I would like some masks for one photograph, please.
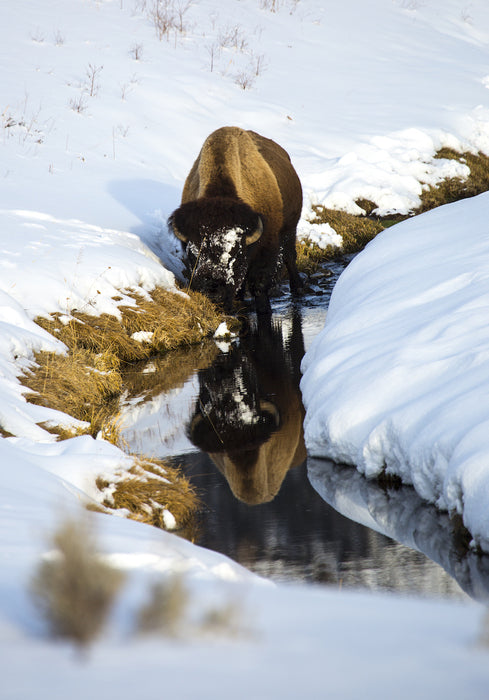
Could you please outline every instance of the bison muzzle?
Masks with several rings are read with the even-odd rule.
[[[181,242],[187,257],[191,288],[203,292],[230,312],[235,298],[247,289],[254,298],[258,313],[270,313],[269,291],[275,282],[282,259],[287,268],[292,294],[300,291],[301,283],[297,270],[295,242],[297,225],[302,209],[302,187],[287,152],[276,143],[252,131],[246,131],[236,127],[223,127],[212,133],[206,140],[186,180],[183,191],[181,206],[173,212],[168,221],[169,227]]]

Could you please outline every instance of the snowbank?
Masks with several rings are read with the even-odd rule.
[[[460,514],[477,544],[489,552],[489,469],[486,458],[489,447],[489,326],[486,321],[489,304],[489,226],[487,218],[488,194],[443,207],[384,231],[352,262],[339,279],[332,295],[325,326],[304,357],[302,388],[306,409],[305,436],[309,453],[354,465],[369,478],[386,471],[413,485],[421,497],[443,509]]]

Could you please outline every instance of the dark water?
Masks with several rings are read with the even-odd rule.
[[[193,355],[187,369],[181,353],[172,362],[183,369],[178,385],[159,391],[159,377],[168,375],[167,364],[160,373],[153,366],[144,372],[145,400],[131,399],[136,408],[133,426],[124,434],[133,449],[169,459],[181,466],[199,492],[205,506],[201,514],[196,543],[224,554],[263,576],[282,581],[305,581],[340,587],[358,587],[441,597],[472,597],[486,600],[489,596],[489,559],[469,550],[462,531],[448,517],[422,501],[410,487],[383,487],[362,477],[355,469],[322,460],[307,460],[302,429],[304,412],[299,388],[300,364],[304,351],[323,324],[330,291],[341,270],[339,266],[297,307],[286,296],[275,303],[272,321],[258,320],[251,314],[239,339]]]

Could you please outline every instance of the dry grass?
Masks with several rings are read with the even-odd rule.
[[[22,383],[33,392],[27,395],[27,400],[32,403],[49,407],[63,412],[81,421],[86,421],[89,425],[86,431],[95,436],[101,430],[103,425],[118,408],[118,399],[122,389],[122,378],[118,369],[103,370],[99,368],[99,356],[81,348],[74,348],[68,355],[61,355],[54,353],[40,352],[35,355],[36,364],[22,378]],[[69,431],[66,436],[74,436]]]
[[[310,223],[328,223],[339,234],[343,237],[343,245],[341,249],[329,245],[324,251],[314,244],[297,243],[297,258],[299,270],[308,274],[313,274],[325,262],[340,258],[344,255],[358,252],[383,229],[409,217],[402,215],[377,216],[373,213],[377,206],[375,202],[360,198],[356,203],[366,214],[358,216],[320,206],[313,207],[314,215]],[[434,157],[457,160],[467,165],[471,171],[467,179],[457,178],[449,178],[434,186],[425,186],[421,198],[421,204],[417,209],[410,212],[409,216],[414,216],[442,205],[489,191],[489,157],[481,153],[473,154],[468,152],[460,153],[444,147]]]
[[[129,518],[147,523],[166,530],[165,511],[169,511],[176,521],[175,529],[191,539],[196,527],[195,519],[200,506],[200,502],[195,490],[179,469],[170,467],[160,460],[145,458],[135,458],[135,463],[131,468],[112,482],[99,478],[96,483],[100,491],[108,493],[103,502],[104,507],[113,510],[126,510]]]
[[[119,306],[121,318],[106,314],[96,316],[79,312],[74,312],[68,322],[63,321],[66,317],[60,314],[54,314],[49,318],[39,318],[35,321],[42,327],[63,342],[70,348],[78,347],[106,357],[106,362],[132,362],[147,358],[154,354],[168,351],[184,345],[188,346],[199,342],[214,331],[222,319],[221,314],[207,297],[192,291],[189,295],[179,294],[156,288],[148,299],[136,294],[129,295],[134,299],[134,306]],[[147,333],[146,340],[139,340],[133,336],[137,333]]]
[[[34,601],[48,625],[49,631],[53,636],[71,639],[81,647],[85,647],[100,634],[123,581],[123,575],[102,561],[97,554],[93,534],[88,528],[86,521],[78,522],[69,520],[60,526],[53,536],[51,545],[56,550],[49,558],[42,561],[34,575],[30,588]]]
[[[356,216],[341,211],[330,209],[317,204],[313,209],[314,215],[311,219],[311,223],[328,223],[343,239],[343,244],[341,248],[331,245],[323,249],[312,243],[302,241],[296,243],[297,257],[297,264],[299,271],[310,275],[317,271],[322,263],[340,258],[344,255],[357,252],[365,247],[367,243],[375,237],[385,227],[381,221],[371,219],[365,216]]]
[[[182,578],[179,574],[171,576],[167,581],[155,583],[152,587],[148,601],[139,612],[137,627],[140,633],[158,633],[171,636],[175,636],[183,631],[187,609],[190,601],[190,596]]]
[[[98,317],[76,312],[70,318],[54,313],[50,318],[37,320],[42,327],[66,344],[68,351],[65,355],[43,352],[35,354],[35,363],[20,379],[29,392],[25,398],[31,402],[61,411],[86,424],[73,430],[60,427],[44,427],[64,439],[83,433],[101,437],[121,447],[119,410],[122,391],[129,396],[145,394],[145,398],[181,385],[195,368],[208,366],[218,350],[213,342],[200,342],[215,331],[223,317],[207,298],[197,293],[177,294],[158,289],[148,299],[133,294],[135,305],[120,307],[121,319],[106,314]],[[100,479],[98,485],[101,490],[109,490],[103,505],[109,509],[125,509],[129,517],[163,528],[167,528],[169,510],[176,520],[176,528],[187,537],[195,534],[195,515],[201,505],[194,490],[178,469],[167,467],[155,460],[134,458],[134,467],[111,484]],[[150,356],[153,371],[143,374],[139,361],[147,361]],[[175,355],[167,351],[183,346],[190,349],[185,352],[181,350]],[[133,335],[140,332],[145,333],[140,341]]]
[[[477,195],[489,190],[489,157],[481,153],[473,154],[468,152],[460,153],[452,149],[444,148],[437,152],[435,157],[456,160],[465,164],[470,168],[470,174],[466,179],[458,178],[448,178],[437,185],[428,188],[421,194],[421,206],[412,214],[418,214],[432,209],[441,205]]]
[[[40,352],[35,355],[35,363],[20,379],[30,391],[26,397],[28,401],[61,411],[88,424],[86,431],[95,437],[117,412],[121,393],[125,387],[124,370],[130,364],[183,346],[188,347],[199,343],[215,331],[223,317],[208,298],[195,292],[185,296],[157,288],[147,300],[139,295],[133,295],[135,306],[120,306],[121,318],[105,314],[98,317],[75,311],[69,319],[58,313],[36,320],[39,325],[68,346],[68,354]],[[167,389],[178,385],[185,369],[169,357],[165,364]],[[61,429],[56,429],[61,438],[70,437],[75,433]]]

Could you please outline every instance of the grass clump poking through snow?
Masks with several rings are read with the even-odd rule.
[[[185,345],[191,345],[199,342],[205,337],[212,334],[222,320],[221,314],[207,297],[195,292],[187,294],[170,292],[157,287],[147,298],[135,293],[129,294],[134,300],[134,305],[119,305],[120,317],[108,314],[98,316],[76,311],[68,318],[61,314],[53,314],[49,319],[41,318],[36,319],[37,323],[72,349],[76,346],[97,354],[108,353],[122,362],[132,362]]]
[[[116,356],[110,361],[111,366],[107,367],[106,362],[109,356],[96,354],[75,346],[66,356],[55,353],[41,352],[35,354],[36,364],[22,378],[22,383],[32,391],[26,398],[29,402],[61,411],[87,424],[86,429],[80,428],[80,432],[87,432],[95,437],[102,430],[104,425],[118,409],[118,401],[122,388],[122,380]],[[73,433],[68,434],[53,430],[64,437],[72,437]]]
[[[423,191],[420,197],[422,203],[408,215],[392,213],[386,216],[375,215],[376,203],[366,199],[358,199],[355,203],[363,210],[364,214],[356,215],[318,205],[313,206],[313,215],[310,220],[310,224],[327,224],[338,234],[342,236],[342,246],[328,245],[322,248],[307,239],[296,242],[298,270],[309,275],[314,273],[325,262],[340,258],[344,255],[359,252],[383,229],[405,219],[443,205],[489,191],[489,156],[482,153],[459,152],[448,148],[442,148],[434,155],[436,159],[456,160],[468,166],[470,173],[466,178],[456,177],[448,178],[435,185],[423,185]]]
[[[381,221],[372,220],[365,216],[356,216],[342,211],[330,209],[320,205],[313,205],[314,216],[310,219],[310,224],[328,224],[338,234],[342,237],[342,246],[328,245],[323,249],[307,239],[297,241],[296,247],[297,255],[297,264],[299,271],[310,275],[317,271],[322,263],[340,258],[344,255],[358,252],[385,227]]]
[[[336,253],[347,254],[357,252],[365,247],[369,241],[373,239],[379,232],[385,228],[381,221],[372,220],[366,216],[357,216],[342,211],[330,209],[320,205],[314,205],[313,210],[315,215],[311,223],[328,223],[343,239],[342,247],[333,249]]]
[[[81,647],[85,647],[99,635],[105,623],[123,581],[122,573],[106,564],[96,552],[94,538],[86,523],[69,520],[60,526],[52,538],[53,551],[42,561],[34,575],[31,585],[31,592],[35,603],[48,625],[49,631],[53,636],[71,639]]]
[[[195,515],[200,507],[200,502],[195,490],[179,470],[169,466],[160,460],[145,458],[136,458],[134,465],[111,482],[103,478],[97,479],[97,486],[104,495],[103,506],[113,510],[125,510],[129,518],[147,523],[166,530],[178,530],[180,534],[192,539],[195,526]]]
[[[175,636],[182,631],[185,617],[190,600],[190,596],[181,575],[175,574],[165,581],[158,582],[153,585],[147,603],[139,610],[138,623],[138,632],[145,634],[158,633],[171,636]]]
[[[118,400],[124,387],[121,369],[124,365],[181,347],[194,345],[213,333],[222,320],[221,314],[207,297],[193,292],[189,295],[173,293],[156,288],[147,299],[133,293],[134,306],[119,306],[120,318],[107,314],[97,316],[75,311],[70,317],[57,313],[47,318],[36,318],[38,324],[68,346],[68,354],[40,352],[35,355],[35,363],[20,380],[31,391],[27,396],[28,401],[58,410],[88,424],[85,431],[95,437],[118,411]]]
[[[444,204],[470,197],[489,191],[489,157],[482,153],[475,154],[468,152],[460,153],[450,148],[444,148],[437,152],[435,157],[458,161],[467,165],[471,171],[466,179],[456,177],[445,179],[437,185],[426,188],[421,195],[421,205],[413,214],[419,214]]]

